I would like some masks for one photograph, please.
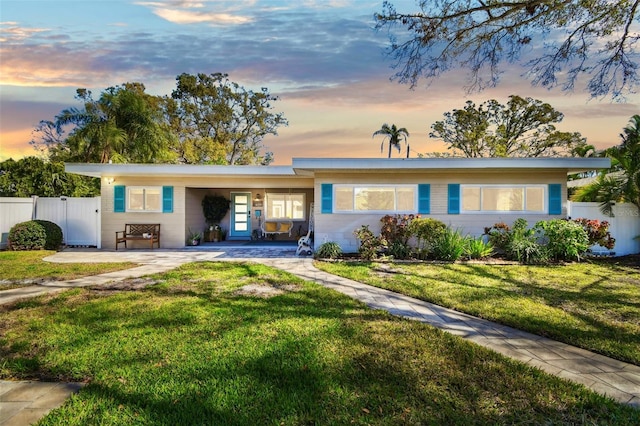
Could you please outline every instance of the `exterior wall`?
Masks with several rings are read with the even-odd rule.
[[[202,210],[201,201],[207,193],[216,193],[230,198],[230,192],[251,192],[253,197],[260,193],[264,199],[265,192],[306,192],[308,204],[313,201],[313,178],[292,176],[284,177],[230,177],[221,178],[191,177],[117,177],[115,182],[109,186],[103,178],[102,189],[102,248],[115,249],[115,231],[123,231],[126,223],[161,223],[161,248],[184,248],[189,229],[195,232],[203,232],[207,226]],[[173,186],[173,213],[158,213],[132,212],[118,213],[114,212],[113,187],[118,185],[131,186]],[[221,225],[228,231],[230,219],[228,213]],[[135,246],[136,242],[127,242],[133,248],[144,248],[148,246],[143,242]],[[259,229],[258,220],[252,212],[253,229]],[[291,236],[296,236],[297,223]]]
[[[109,249],[115,249],[115,232],[124,230],[127,223],[157,223],[161,224],[160,233],[160,248],[179,248],[185,246],[185,191],[184,182],[177,179],[163,178],[150,178],[138,177],[134,178],[118,177],[114,183],[109,185],[103,181],[101,189],[102,203],[102,228],[101,232],[102,248]],[[135,186],[173,186],[173,213],[134,212],[114,213],[114,189],[116,185]],[[148,248],[148,243],[142,242],[129,241],[126,245],[130,248]]]
[[[331,241],[339,243],[345,252],[355,252],[358,248],[358,241],[352,233],[362,225],[367,225],[377,234],[380,229],[380,220],[384,213],[363,214],[359,213],[340,213],[322,214],[320,205],[321,195],[321,187],[322,183],[342,184],[431,184],[430,214],[421,216],[437,219],[454,228],[460,229],[462,233],[478,236],[483,234],[485,227],[489,227],[498,222],[504,222],[510,225],[518,218],[522,217],[531,224],[541,220],[566,217],[567,205],[566,172],[562,171],[533,171],[506,170],[498,172],[492,171],[474,170],[468,173],[461,172],[453,173],[440,170],[431,172],[383,174],[373,170],[368,173],[316,174],[315,187],[316,196],[315,219],[316,228],[314,242],[316,249],[324,242]],[[448,187],[449,183],[464,184],[545,184],[557,183],[562,184],[562,215],[508,213],[510,212],[470,214],[447,214],[448,196]]]

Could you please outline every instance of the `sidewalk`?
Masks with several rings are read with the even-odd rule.
[[[73,287],[97,285],[169,270],[187,262],[198,261],[249,261],[258,262],[284,270],[302,278],[335,290],[363,302],[373,309],[384,309],[395,315],[426,323],[494,350],[504,355],[541,369],[548,373],[582,384],[602,394],[640,409],[640,367],[619,361],[575,347],[448,309],[396,293],[326,273],[314,267],[312,258],[297,258],[287,250],[275,258],[273,252],[250,249],[230,249],[222,251],[131,251],[125,252],[67,251],[58,253],[46,259],[55,262],[95,262],[130,261],[143,264],[132,269],[43,286],[32,286],[21,289],[0,292],[0,305],[17,299]],[[75,384],[57,384],[33,382],[0,382],[0,426],[22,425],[35,421],[49,411],[61,405],[68,396],[81,388]],[[42,390],[44,386],[58,386],[54,392]],[[58,398],[49,397],[50,393]]]

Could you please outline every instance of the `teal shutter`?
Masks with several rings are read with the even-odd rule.
[[[549,215],[558,215],[562,214],[562,188],[561,184],[548,184],[548,199]]]
[[[173,213],[173,186],[163,186],[162,191],[162,213]]]
[[[430,214],[430,184],[418,184],[418,214]]]
[[[125,212],[126,208],[125,207],[125,186],[121,185],[113,186],[114,194],[114,212]]]
[[[448,214],[460,214],[460,184],[448,184]]]
[[[324,213],[332,214],[333,198],[333,184],[321,184],[321,213],[326,214]]]

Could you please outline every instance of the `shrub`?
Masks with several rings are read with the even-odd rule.
[[[420,217],[409,213],[409,215],[386,215],[381,218],[381,229],[380,236],[387,242],[389,249],[388,253],[399,259],[405,259],[410,257],[412,250],[408,242],[412,237],[411,223]]]
[[[599,245],[610,250],[614,248],[615,244],[615,240],[611,235],[609,231],[609,224],[607,221],[591,220],[583,218],[578,218],[573,221],[580,224],[587,233],[590,245]]]
[[[26,222],[18,223],[11,228],[8,236],[8,249],[18,251],[27,250],[41,250],[45,247],[46,241],[46,233],[43,226],[34,221],[28,221]]]
[[[581,255],[585,253],[589,247],[589,237],[583,226],[576,222],[562,219],[556,219],[548,221],[541,221],[535,224],[535,228],[538,232],[544,244],[550,257],[556,260],[580,260]]]
[[[506,232],[506,242],[505,252],[508,258],[527,264],[536,263],[543,263],[547,261],[547,253],[544,247],[538,243],[538,238],[534,229],[529,229],[526,219],[518,218],[514,223],[511,229]]]
[[[34,220],[34,222],[38,223],[44,228],[46,236],[45,249],[50,250],[55,250],[59,249],[62,244],[63,240],[63,233],[61,228],[55,223],[50,221],[42,220]]]
[[[339,244],[335,242],[326,242],[321,245],[315,253],[315,257],[323,259],[334,259],[340,257],[343,253],[341,248]]]
[[[409,228],[411,233],[417,239],[417,249],[419,257],[425,258],[431,255],[435,241],[444,233],[447,227],[444,223],[436,219],[430,218],[417,218],[410,222]]]
[[[435,259],[447,261],[456,261],[462,256],[465,250],[466,238],[457,230],[453,230],[449,228],[445,228],[444,232],[435,239],[433,246],[433,255]]]
[[[360,245],[358,250],[362,258],[368,260],[375,259],[381,251],[382,252],[387,246],[387,242],[384,238],[375,236],[374,233],[370,230],[368,225],[363,225],[353,233],[360,241]]]
[[[388,244],[387,254],[391,256],[396,259],[407,259],[411,257],[412,252],[412,248],[407,244],[405,244],[399,241],[395,241]]]
[[[481,238],[474,238],[470,237],[466,239],[464,255],[471,259],[481,259],[489,257],[492,255],[494,250],[492,244],[489,242],[485,243]]]
[[[495,249],[503,253],[506,253],[507,248],[511,234],[511,229],[505,222],[500,222],[495,224],[490,228],[485,228],[485,233],[489,235],[489,242],[493,245]]]
[[[538,243],[534,231],[530,230],[526,230],[525,232],[518,232],[513,234],[507,247],[507,254],[509,258],[525,264],[538,264],[547,262],[548,259],[547,252],[543,246]]]

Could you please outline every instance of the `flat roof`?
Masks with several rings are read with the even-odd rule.
[[[235,176],[240,177],[245,176],[249,177],[254,176],[269,176],[273,177],[284,176],[296,176],[291,166],[257,166],[201,165],[166,164],[111,164],[89,163],[65,163],[65,171],[71,173],[94,177],[142,176]]]
[[[316,172],[333,171],[366,173],[371,172],[408,172],[438,170],[542,170],[546,169],[565,170],[569,173],[610,168],[610,158],[563,158],[413,158],[405,159],[391,158],[293,158],[292,165],[282,166],[199,165],[165,164],[109,164],[87,163],[65,163],[66,172],[94,177],[117,176],[232,176],[243,177],[264,176],[268,177],[313,176]]]
[[[576,173],[582,171],[610,168],[610,158],[586,158],[560,157],[548,158],[428,158],[390,159],[378,158],[374,159],[326,158],[294,158],[292,163],[294,170],[300,174],[319,171],[391,171],[448,170],[483,170],[532,169],[536,170],[547,169],[556,169],[567,170],[567,173]]]

